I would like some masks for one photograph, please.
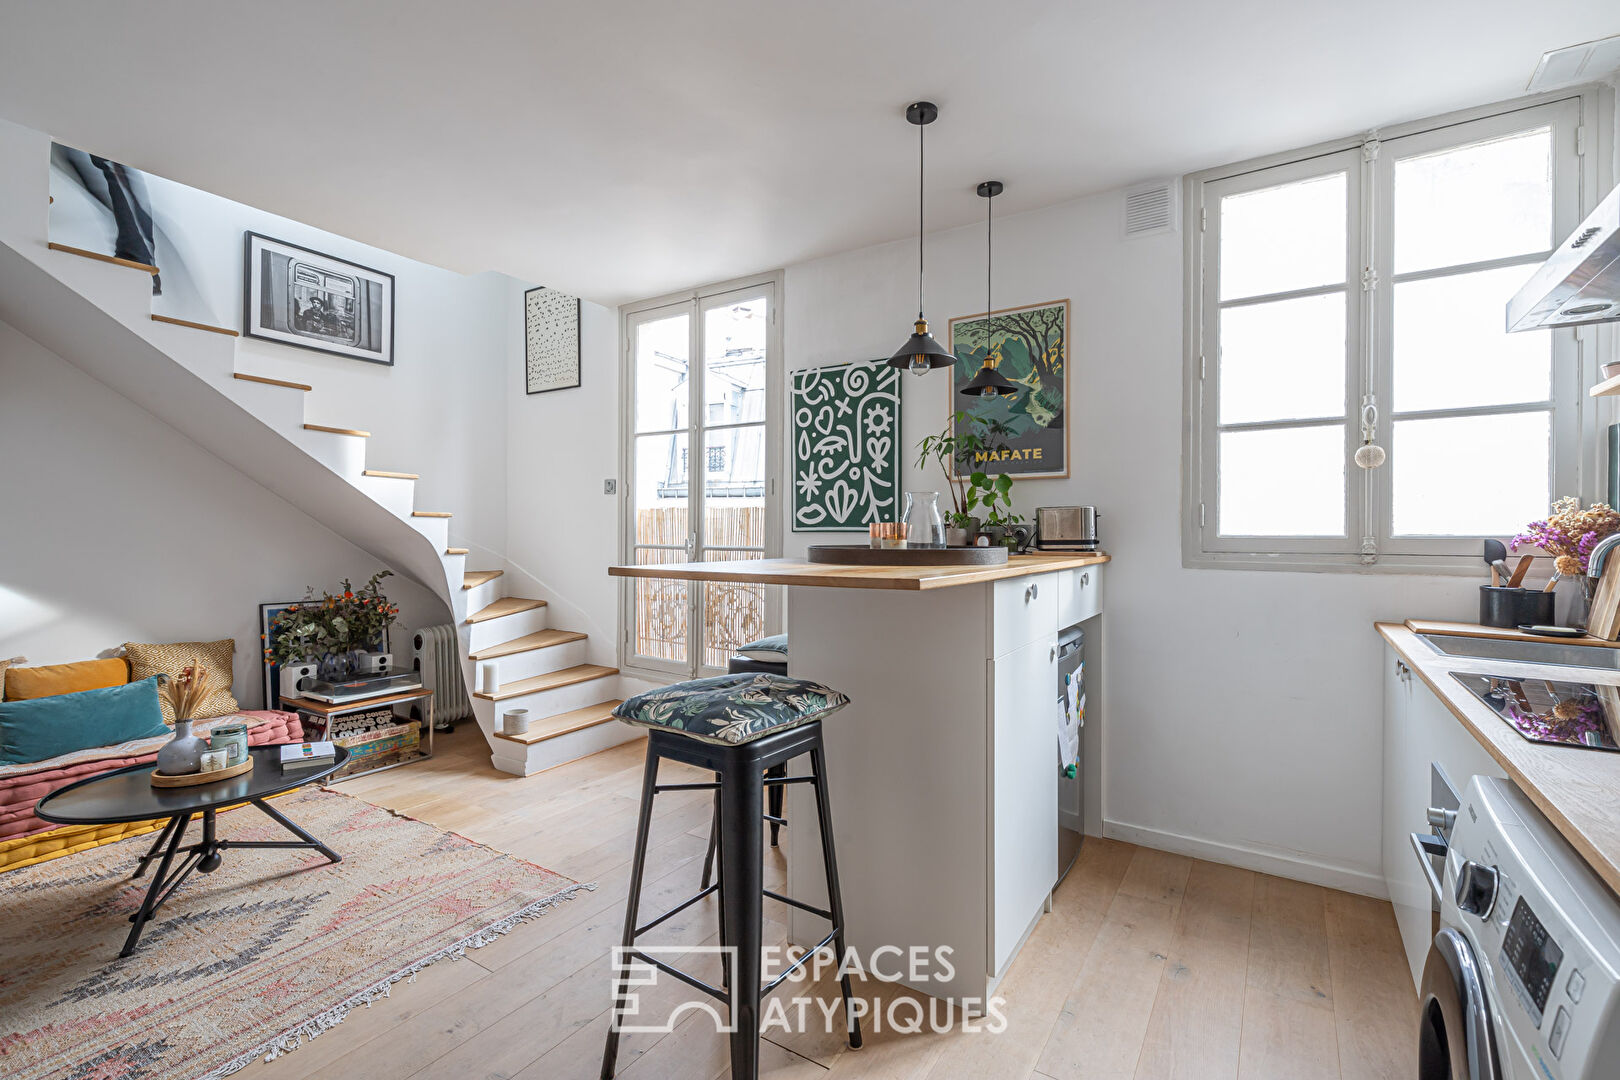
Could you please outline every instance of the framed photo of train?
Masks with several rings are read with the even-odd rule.
[[[247,336],[391,366],[393,362],[395,276],[249,231],[245,235],[243,331]]]

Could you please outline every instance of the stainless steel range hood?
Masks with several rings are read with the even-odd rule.
[[[1508,332],[1620,320],[1620,187],[1615,188],[1548,259],[1508,302],[1506,322]]]

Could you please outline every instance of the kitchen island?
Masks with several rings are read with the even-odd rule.
[[[1095,831],[1101,823],[1102,690],[1101,586],[1106,554],[1015,556],[995,566],[861,567],[783,559],[610,567],[613,576],[781,585],[794,589],[787,605],[790,673],[849,693],[853,703],[825,723],[827,767],[849,944],[868,968],[978,1013],[1047,905],[1058,875],[1059,716],[1058,635],[1076,624],[1085,630],[1087,705],[1083,742],[1084,821]],[[788,896],[822,906],[826,898],[812,797],[803,784],[789,787]],[[823,920],[792,908],[788,936],[795,944],[812,945],[826,935]]]

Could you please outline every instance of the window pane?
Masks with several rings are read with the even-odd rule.
[[[688,582],[674,580],[633,578],[635,621],[634,652],[638,655],[679,662],[687,659],[687,622]],[[636,565],[675,563],[687,561],[684,550],[639,549],[634,552]]]
[[[635,329],[635,352],[636,362],[635,409],[636,431],[672,430],[686,427],[689,404],[689,315],[684,314],[638,324]]]
[[[687,435],[682,433],[636,437],[635,455],[633,505],[638,515],[638,530],[641,514],[659,514],[661,521],[674,521],[679,516],[680,534],[668,533],[673,539],[643,539],[638,542],[685,544],[686,502],[688,491]]]
[[[704,489],[706,498],[731,502],[750,501],[763,501],[765,482],[765,425],[712,430],[705,433]],[[725,541],[709,540],[713,544],[723,545]]]
[[[724,669],[728,660],[740,646],[765,636],[766,606],[766,585],[706,581],[703,585],[704,648],[702,661],[706,666]],[[705,552],[705,561],[749,560],[763,558],[765,553],[761,550],[723,550]]]
[[[1552,245],[1552,129],[1542,128],[1498,139],[1396,161],[1394,169],[1394,269],[1397,274],[1548,250]]]
[[[1225,424],[1345,415],[1346,344],[1344,292],[1323,295],[1221,309],[1219,317],[1219,422]]]
[[[1507,334],[1503,325],[1506,300],[1523,284],[1533,267],[1519,266],[1488,271],[1397,283],[1393,291],[1393,409],[1405,412],[1548,400],[1551,392],[1551,333]]]
[[[1220,200],[1220,299],[1225,300],[1346,282],[1347,176],[1342,172],[1267,189],[1226,196]]]
[[[1397,535],[1509,536],[1529,522],[1545,515],[1551,500],[1549,485],[1549,412],[1526,413],[1395,422],[1391,451],[1393,503],[1392,531]]]
[[[1345,428],[1340,424],[1311,427],[1221,433],[1219,441],[1219,534],[1226,536],[1345,536]]]
[[[704,318],[704,349],[706,424],[724,424],[765,421],[766,359],[768,304],[764,295],[706,311]]]

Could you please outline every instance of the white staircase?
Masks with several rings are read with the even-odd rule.
[[[451,511],[415,507],[416,475],[368,468],[366,431],[310,422],[308,416],[332,413],[307,407],[320,391],[310,386],[237,370],[238,338],[234,330],[155,316],[150,312],[152,268],[47,244],[50,138],[0,121],[0,317],[134,401],[241,471],[444,600],[455,624],[466,685],[475,687],[474,666],[480,659],[498,666],[494,690],[472,694],[475,716],[491,747],[495,767],[524,776],[635,737],[635,731],[610,719],[621,694],[618,669],[585,663],[586,634],[550,627],[546,600],[507,595],[505,570],[467,570],[468,549],[450,546]],[[499,714],[513,708],[528,709],[531,730],[520,736],[496,735]]]

